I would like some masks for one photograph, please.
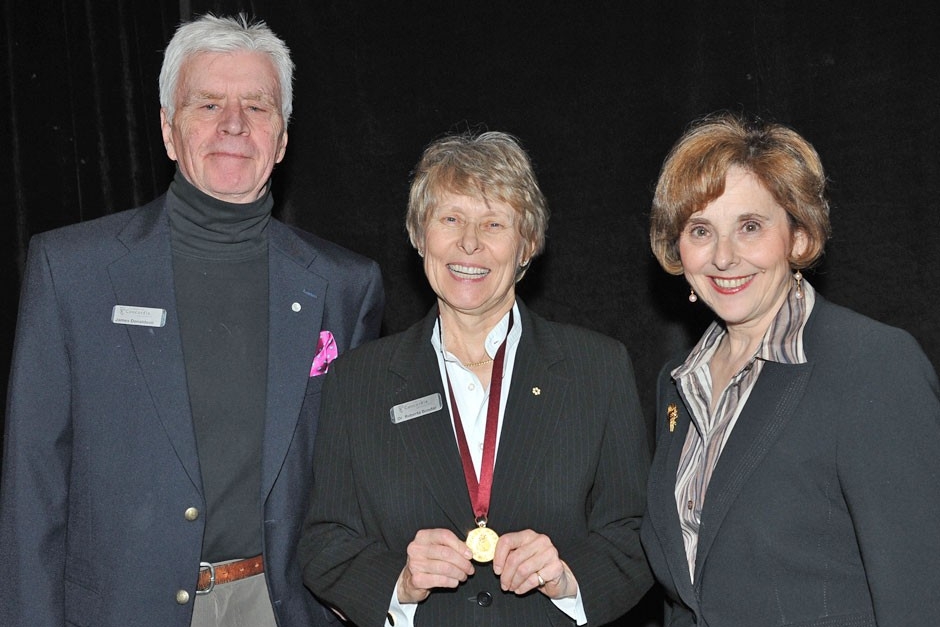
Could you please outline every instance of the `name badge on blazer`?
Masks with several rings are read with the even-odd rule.
[[[111,321],[116,324],[122,324],[138,326],[155,327],[161,327],[165,326],[166,320],[166,310],[159,308],[119,305],[115,305],[112,310]]]
[[[433,393],[433,394],[392,407],[390,411],[391,423],[398,424],[439,410],[443,407],[440,393]]]

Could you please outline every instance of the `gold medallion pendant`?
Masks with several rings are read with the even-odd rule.
[[[473,560],[482,563],[491,562],[494,557],[496,545],[499,538],[498,534],[491,529],[485,526],[478,526],[469,532],[466,539],[466,544],[473,553]]]

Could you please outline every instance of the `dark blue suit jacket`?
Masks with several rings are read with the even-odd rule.
[[[641,535],[651,566],[667,592],[666,627],[692,626],[705,627],[935,627],[940,619],[940,531],[940,408],[936,373],[911,335],[832,304],[819,297],[804,332],[805,364],[766,363],[718,462],[705,497],[693,586],[687,563],[674,493],[679,458],[691,423],[690,415],[669,373],[684,357],[667,365],[660,376],[657,409],[657,448],[649,480],[648,508]],[[674,432],[669,428],[669,404],[679,407]]]
[[[0,623],[5,627],[66,625],[183,627],[190,623],[205,517],[187,520],[186,509],[205,510],[175,303],[168,222],[162,197],[144,207],[38,235],[32,240],[20,307],[7,411],[0,508]],[[295,550],[310,491],[312,456],[322,377],[308,377],[321,329],[332,331],[341,352],[378,335],[384,298],[378,265],[330,243],[272,220],[269,226],[270,321],[267,408],[262,453],[263,542],[266,576],[280,626],[322,625],[331,618],[303,586]],[[112,308],[118,304],[166,309],[166,325],[160,328],[112,323]]]

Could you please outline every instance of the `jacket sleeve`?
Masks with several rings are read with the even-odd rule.
[[[588,534],[566,549],[561,556],[568,564],[578,581],[589,625],[605,624],[616,619],[639,601],[652,585],[652,576],[640,543],[640,528],[646,501],[646,484],[650,461],[649,443],[645,419],[640,406],[632,364],[625,348],[618,343],[616,352],[608,352],[607,359],[595,352],[593,360],[598,367],[598,380],[609,380],[610,390],[607,420],[602,441],[599,462],[588,510]]]
[[[363,343],[379,337],[385,301],[383,284],[381,274],[378,266],[375,262],[371,262],[366,273],[365,291],[353,333],[350,348],[354,348]]]
[[[4,564],[4,574],[0,578],[0,623],[6,627],[41,625],[62,625],[64,621],[64,585],[66,528],[71,450],[70,373],[67,339],[60,317],[59,295],[45,252],[41,235],[31,241],[21,297],[8,393],[0,502],[0,564]]]
[[[343,417],[357,405],[356,398],[364,394],[355,377],[343,377],[343,359],[339,359],[326,376],[314,454],[313,487],[310,507],[299,546],[299,556],[305,585],[329,605],[341,608],[347,618],[359,625],[383,625],[389,606],[389,596],[404,565],[404,556],[391,553],[378,538],[370,537],[364,526],[355,483],[351,449],[357,436],[349,428],[349,421]]]
[[[849,366],[844,377],[855,382],[841,402],[846,403],[837,455],[839,479],[852,520],[874,607],[877,624],[882,627],[909,627],[935,625],[940,611],[940,568],[940,534],[936,530],[940,511],[940,403],[935,372],[915,340],[903,330],[891,329],[881,337],[873,338],[871,352],[845,361]]]

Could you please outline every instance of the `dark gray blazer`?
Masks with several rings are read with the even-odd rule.
[[[46,625],[183,627],[190,624],[205,517],[189,520],[184,511],[205,509],[175,304],[168,221],[162,197],[144,207],[39,235],[32,240],[20,308],[9,393],[0,503],[0,625],[10,627]],[[264,430],[262,480],[265,569],[275,610],[281,627],[321,625],[329,618],[304,587],[295,551],[310,489],[310,471],[322,377],[308,377],[321,329],[331,330],[341,351],[377,336],[383,304],[382,282],[376,263],[273,220],[269,226],[269,264],[270,320],[267,414]],[[112,306],[119,304],[166,309],[166,324],[162,329],[111,323]]]
[[[803,336],[808,363],[798,365],[766,364],[720,458],[706,496],[693,586],[690,579],[673,492],[680,454],[690,425],[690,414],[668,373],[683,359],[667,364],[660,376],[656,413],[657,449],[650,475],[648,511],[643,527],[643,543],[655,574],[667,591],[666,626],[731,627],[793,626],[806,627],[935,627],[940,619],[940,407],[935,372],[912,336],[818,298]],[[680,408],[675,432],[669,432],[667,408],[673,402]]]
[[[638,402],[631,362],[623,345],[599,334],[538,318],[520,304],[522,334],[515,359],[495,469],[489,521],[499,533],[531,528],[550,537],[578,580],[590,624],[604,624],[627,611],[652,584],[638,537],[649,457],[644,422]],[[339,358],[326,378],[314,469],[314,494],[300,549],[306,584],[361,627],[382,625],[399,575],[406,562],[406,547],[420,528],[448,528],[461,538],[473,527],[473,516],[436,356],[430,341],[437,314],[436,307],[425,319],[403,333],[368,344]],[[490,566],[477,564],[474,576],[454,590],[436,590],[417,608],[416,624],[438,626],[501,625],[515,627],[574,624],[538,591],[522,597],[502,592]],[[391,407],[437,393],[442,398],[442,409],[395,425],[390,420]]]

